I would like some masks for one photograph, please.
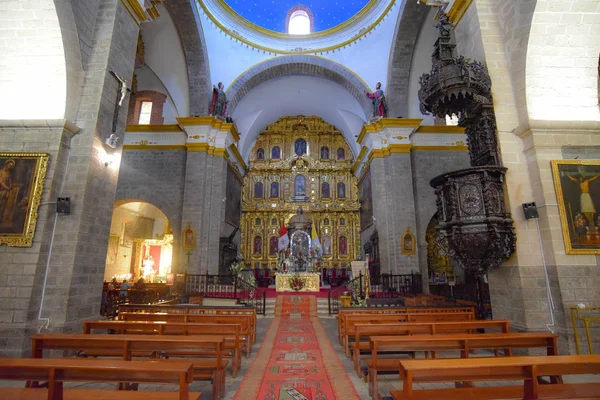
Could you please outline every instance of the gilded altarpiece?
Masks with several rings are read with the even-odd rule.
[[[277,263],[277,240],[282,224],[286,224],[301,206],[304,212],[315,224],[323,250],[323,262],[325,267],[338,267],[355,259],[360,249],[360,224],[358,188],[357,179],[350,171],[354,160],[352,151],[342,135],[336,128],[317,117],[296,116],[282,118],[269,126],[260,134],[250,152],[248,172],[245,177],[242,195],[242,253],[246,261],[253,265],[275,267]]]

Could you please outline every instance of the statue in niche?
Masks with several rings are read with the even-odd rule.
[[[325,182],[323,184],[322,182],[321,197],[324,198],[331,198],[330,190],[330,186],[329,183]]]
[[[295,179],[295,196],[304,196],[306,195],[305,184],[305,177],[302,175],[298,175]]]
[[[325,225],[329,225],[329,218],[325,218],[323,221],[324,226]]]
[[[387,113],[388,109],[387,104],[385,97],[384,92],[381,88],[381,82],[376,83],[376,90],[371,93],[364,91],[368,98],[372,99],[373,109],[372,119],[376,119],[376,120],[387,117]]]
[[[264,150],[261,148],[260,147],[257,151],[257,160],[263,160],[264,158]]]
[[[340,181],[337,185],[337,192],[338,198],[344,198],[346,197],[345,188],[345,184],[341,182]]]
[[[262,254],[262,239],[260,236],[256,236],[254,239],[253,254],[259,255]]]
[[[347,240],[345,236],[340,236],[339,241],[339,254],[342,255],[347,255],[348,253],[347,244]]]
[[[338,148],[337,153],[337,160],[344,160],[345,158],[345,150],[342,148]]]
[[[345,226],[345,218],[341,218],[340,221],[340,226]]]
[[[276,147],[273,147],[271,157],[273,159],[280,159],[280,149],[277,145]]]
[[[321,159],[329,159],[329,148],[324,146],[324,147],[321,148]]]
[[[263,198],[263,186],[262,182],[257,182],[254,187],[254,198],[259,199],[259,198]]]
[[[209,110],[209,115],[218,117],[224,119],[226,118],[226,111],[228,100],[227,102],[226,94],[224,90],[224,86],[222,82],[219,82],[217,87],[213,86],[213,93],[211,102]]]
[[[273,235],[270,239],[269,252],[270,255],[276,255],[278,251],[278,237],[274,236]]]
[[[323,253],[326,255],[331,255],[331,237],[329,236],[325,236],[323,239]]]
[[[278,198],[279,196],[279,183],[277,182],[273,182],[272,184],[271,182],[270,193],[270,198]]]
[[[295,153],[297,156],[301,156],[307,153],[307,145],[305,140],[303,139],[298,139],[295,143]]]

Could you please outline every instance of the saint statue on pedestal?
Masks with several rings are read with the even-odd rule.
[[[226,94],[224,90],[224,86],[222,82],[219,82],[217,87],[213,86],[213,93],[211,102],[209,110],[209,115],[218,117],[222,118],[226,118],[226,111],[228,100],[227,102]]]
[[[376,90],[371,93],[364,91],[368,98],[372,99],[373,108],[373,112],[372,117],[377,118],[386,118],[388,110],[384,92],[381,88],[381,84],[379,81],[376,86]]]

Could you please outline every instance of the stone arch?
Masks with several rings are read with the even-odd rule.
[[[233,115],[235,108],[250,91],[262,83],[274,78],[293,75],[307,75],[327,79],[344,87],[359,103],[364,111],[367,118],[371,115],[371,104],[363,93],[370,90],[363,80],[352,71],[341,65],[322,57],[305,55],[293,55],[276,57],[255,65],[237,77],[227,91],[227,96],[230,101],[228,108],[228,114]]]
[[[409,111],[408,101],[409,97],[408,93],[411,73],[424,73],[429,71],[411,71],[412,61],[415,48],[421,28],[430,9],[431,8],[418,2],[410,1],[405,1],[400,6],[399,14],[401,15],[396,25],[387,75],[387,81],[385,89],[388,102],[388,116],[393,117],[401,116],[406,117]]]
[[[211,93],[210,82],[211,82],[207,51],[201,23],[197,13],[197,9],[192,5],[195,2],[180,0],[164,2],[164,5],[175,23],[185,55],[188,73],[189,87],[189,112],[191,116],[207,115],[209,107]]]
[[[78,110],[81,94],[81,88],[83,84],[83,62],[81,49],[80,30],[77,25],[80,19],[76,19],[72,6],[72,2],[56,0],[54,1],[62,35],[67,80],[66,85],[66,95],[65,118],[74,122]]]

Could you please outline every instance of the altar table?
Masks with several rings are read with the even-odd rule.
[[[276,292],[295,292],[290,288],[289,280],[292,276],[297,275],[305,281],[305,286],[299,291],[303,291],[318,292],[320,289],[320,273],[299,273],[297,274],[276,274]]]

